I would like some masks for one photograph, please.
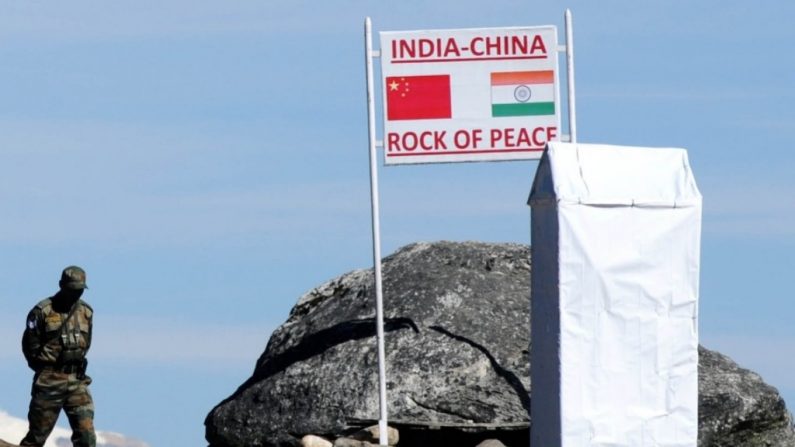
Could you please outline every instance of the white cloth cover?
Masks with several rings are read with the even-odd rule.
[[[696,447],[698,428],[698,295],[700,252],[701,199],[684,149],[659,149],[559,143],[550,143],[540,162],[529,201],[532,208],[532,241],[531,382],[531,445],[538,447],[644,447]]]

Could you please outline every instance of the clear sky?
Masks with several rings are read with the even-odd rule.
[[[19,341],[28,309],[55,291],[61,268],[74,263],[86,268],[91,289],[84,296],[96,310],[95,341],[90,357],[98,427],[142,439],[154,446],[203,446],[203,416],[249,376],[270,335],[303,292],[348,270],[372,266],[363,43],[363,18],[372,16],[375,31],[553,24],[562,28],[565,6],[574,11],[578,131],[580,142],[687,148],[704,201],[700,322],[701,341],[760,373],[795,407],[795,305],[792,282],[795,259],[795,81],[793,2],[666,1],[544,2],[450,0],[385,2],[79,0],[60,2],[10,0],[0,3],[0,378],[0,408],[18,417],[26,414],[31,376],[20,354]],[[381,168],[383,254],[413,241],[468,240],[529,243],[529,208],[525,205],[536,161]]]

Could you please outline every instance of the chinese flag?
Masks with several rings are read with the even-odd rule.
[[[441,119],[451,118],[450,75],[422,75],[420,76],[399,76],[386,78],[387,104],[387,120],[396,120]]]

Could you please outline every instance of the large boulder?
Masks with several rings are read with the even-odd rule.
[[[441,242],[412,244],[387,257],[383,264],[389,424],[400,427],[401,446],[428,445],[474,445],[489,438],[499,439],[507,445],[528,445],[530,394],[529,369],[530,248],[525,245]],[[212,447],[293,446],[305,433],[337,438],[377,421],[379,415],[375,310],[372,270],[356,270],[321,285],[300,298],[286,322],[273,333],[251,376],[235,393],[215,407],[206,418],[206,437]],[[795,446],[792,420],[776,390],[763,383],[756,374],[740,368],[725,356],[700,348],[700,446]]]
[[[795,431],[791,414],[787,411],[784,401],[775,388],[765,383],[758,374],[740,367],[727,356],[699,347],[699,445],[721,447],[763,447],[768,446],[795,447]]]

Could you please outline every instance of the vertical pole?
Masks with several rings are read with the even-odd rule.
[[[570,9],[566,9],[565,14],[566,44],[567,75],[568,91],[568,101],[569,127],[570,139],[572,143],[577,143],[576,113],[575,98],[574,63],[574,51],[573,34],[572,15]]]
[[[379,445],[387,446],[387,412],[385,360],[382,289],[382,273],[381,268],[379,202],[376,144],[374,93],[372,35],[372,26],[369,16],[365,22],[365,40],[366,62],[367,90],[368,123],[369,143],[372,228],[373,242],[373,254],[376,302],[376,321],[378,352],[379,391],[380,416],[379,421]]]

